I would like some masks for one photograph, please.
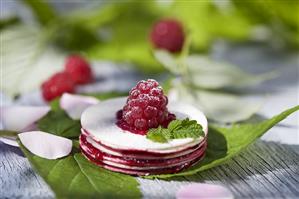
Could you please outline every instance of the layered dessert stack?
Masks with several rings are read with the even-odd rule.
[[[190,105],[178,103],[172,103],[168,104],[168,100],[159,84],[154,80],[140,81],[131,91],[128,98],[118,98],[102,102],[85,110],[81,117],[82,132],[80,138],[80,146],[83,154],[91,161],[100,166],[113,171],[134,175],[147,175],[156,174],[175,173],[187,168],[201,160],[204,156],[207,145],[207,121],[202,112]],[[187,137],[168,140],[163,142],[149,139],[147,135],[150,130],[160,128],[168,129],[168,124],[175,120],[187,119],[194,120],[200,124],[204,133],[203,136],[195,137]]]

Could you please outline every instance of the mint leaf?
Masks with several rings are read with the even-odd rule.
[[[160,125],[158,128],[149,130],[146,137],[151,140],[155,142],[165,143],[166,142],[173,139],[193,138],[197,138],[204,135],[202,128],[203,127],[194,120],[190,120],[187,118],[188,119],[180,120],[174,120],[170,122],[167,128],[162,128]]]
[[[275,116],[270,119],[257,123],[252,123],[238,124],[228,127],[210,126],[208,136],[208,146],[205,158],[201,161],[192,167],[182,172],[174,174],[170,174],[150,176],[145,178],[167,178],[177,176],[181,176],[192,175],[199,172],[212,168],[225,163],[231,159],[260,137],[270,129],[288,116],[295,112],[299,110],[299,106],[295,106]]]
[[[182,121],[180,120],[175,120],[171,122],[170,122],[167,128],[168,129],[170,130],[168,131],[173,131],[178,128],[179,128],[179,127],[182,123]]]
[[[138,188],[138,182],[131,176],[113,172],[106,170],[91,163],[80,153],[73,153],[67,157],[55,160],[50,160],[41,158],[32,154],[19,142],[20,147],[23,152],[37,172],[39,173],[55,193],[57,198],[108,198],[140,198],[141,194]]]
[[[147,134],[147,138],[151,140],[157,142],[164,143],[168,142],[167,141],[168,136],[168,132],[165,132],[169,130],[165,129],[164,129],[160,126],[156,129],[150,129]]]
[[[172,139],[180,139],[189,137],[192,138],[197,138],[201,136],[204,136],[204,133],[201,125],[197,123],[198,122],[194,120],[190,120],[187,118],[188,119],[181,120],[180,123],[176,121],[177,120],[171,122],[169,125],[172,129],[173,127],[172,134]],[[172,124],[173,123],[175,124]]]

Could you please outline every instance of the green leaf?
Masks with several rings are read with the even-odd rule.
[[[49,23],[57,17],[55,12],[53,8],[50,5],[50,4],[43,0],[23,0],[23,1],[32,11],[36,18],[39,22],[40,24],[45,25]]]
[[[170,15],[181,20],[184,24],[192,39],[192,47],[198,50],[204,50],[208,49],[208,48],[211,43],[212,36],[210,33],[210,20],[210,13],[212,5],[211,1],[190,1],[186,3],[182,1],[176,0],[172,5],[170,9]]]
[[[169,131],[173,131],[179,128],[182,124],[182,120],[172,120],[174,121],[170,122],[167,128]]]
[[[208,118],[208,119],[223,123],[230,123],[234,122],[243,121],[249,118],[259,110],[262,104],[261,102],[253,102],[245,97],[234,94],[221,92],[212,91],[190,88],[181,84],[177,84],[170,92],[174,96],[175,96],[174,100],[181,101],[192,104],[202,110]]]
[[[269,41],[275,44],[281,45],[281,44],[285,45],[286,44],[290,47],[295,47],[298,51],[299,45],[298,35],[299,33],[299,6],[298,1],[294,0],[290,0],[280,1],[276,0],[258,1],[252,1],[232,0],[232,5],[241,13],[251,22],[255,25],[263,26],[267,28],[270,33],[265,36],[264,40]],[[261,36],[258,33],[257,37]]]
[[[168,70],[172,73],[178,75],[182,75],[185,80],[190,86],[207,89],[235,88],[241,88],[247,86],[253,86],[273,78],[277,76],[277,72],[273,71],[267,73],[261,74],[251,74],[246,72],[242,70],[238,67],[228,63],[214,61],[204,56],[196,55],[191,55],[182,58],[173,56],[170,52],[164,51],[159,50],[154,52],[155,58]]]
[[[170,53],[164,50],[155,50],[154,52],[154,56],[167,70],[176,75],[178,75],[182,74],[182,67],[178,64],[178,60]]]
[[[3,84],[0,84],[0,89],[8,95],[12,97],[16,95],[30,92],[39,88],[43,81],[55,73],[62,69],[64,61],[64,54],[55,48],[46,46],[45,41],[45,36],[41,34],[38,28],[34,26],[24,25],[18,25],[10,26],[1,31],[0,43],[5,47],[0,49],[0,55],[2,63],[1,65],[2,77]]]
[[[80,122],[76,120],[72,120],[59,106],[59,98],[51,102],[52,110],[44,117],[38,121],[38,129],[57,135],[70,138],[76,138],[73,141],[73,150],[70,156],[56,160],[49,160],[41,158],[32,154],[19,142],[20,147],[35,169],[44,179],[55,193],[57,198],[140,198],[141,194],[138,188],[138,182],[133,177],[109,171],[95,165],[90,162],[80,153],[78,140],[77,140],[80,133]],[[114,93],[94,94],[101,99],[105,99],[116,96],[120,93],[112,92]]]
[[[51,110],[48,114],[38,121],[38,126],[39,130],[54,134],[60,136],[68,138],[78,138],[81,132],[81,128],[80,121],[71,119],[63,110]]]
[[[20,18],[16,16],[11,16],[9,17],[8,17],[0,19],[0,31],[3,29],[12,25],[14,25],[18,23],[20,23]]]
[[[146,41],[138,41],[138,40],[131,44],[125,44],[120,41],[116,43],[109,43],[100,45],[93,48],[86,52],[91,59],[103,59],[112,60],[116,62],[123,63],[133,64],[139,70],[143,72],[150,73],[155,73],[162,72],[163,68],[153,57],[151,53],[150,46]]]
[[[166,143],[167,141],[167,140],[166,136],[167,132],[163,131],[163,129],[160,125],[158,128],[154,129],[150,129],[148,132],[146,137],[151,140],[155,142]],[[166,128],[165,130],[167,131]]]
[[[49,160],[41,158],[31,153],[19,142],[20,147],[32,165],[39,174],[47,183],[55,193],[57,198],[80,198],[84,199],[93,198],[141,198],[141,194],[138,188],[138,182],[133,177],[109,171],[91,163],[80,153],[73,153],[67,157],[55,160]]]
[[[170,140],[174,139],[193,138],[197,138],[204,135],[202,128],[203,127],[194,120],[190,120],[187,118],[188,119],[180,120],[174,120],[170,122],[167,128],[162,128],[160,125],[158,128],[149,130],[146,136],[149,139],[155,142],[159,142],[164,143],[169,141]]]
[[[189,77],[191,82],[194,86],[207,89],[211,89],[230,88],[230,87],[237,88],[256,85],[266,80],[272,79],[272,78],[277,76],[277,72],[270,72],[262,74],[251,74],[241,70],[240,68],[231,64],[221,62],[213,61],[207,57],[195,55],[190,55],[185,59],[184,64],[188,67]]]
[[[203,91],[197,91],[194,96],[198,101],[200,106],[207,116],[209,118],[219,122],[226,123],[230,123],[239,121],[243,121],[249,118],[254,114],[261,108],[262,104],[261,102],[253,102],[242,97],[237,95],[226,93],[217,92]]]
[[[256,123],[238,124],[228,127],[210,126],[208,136],[208,146],[205,158],[201,161],[192,167],[182,172],[174,174],[168,174],[162,175],[150,176],[147,178],[167,178],[177,176],[182,176],[191,175],[217,166],[225,163],[232,158],[238,154],[248,146],[260,137],[270,129],[278,123],[293,113],[299,110],[299,106],[295,106],[269,119]]]
[[[163,71],[162,66],[156,61],[152,55],[152,47],[148,38],[152,24],[160,18],[160,14],[155,2],[151,1],[129,1],[129,2],[110,5],[106,6],[114,6],[114,9],[111,9],[111,12],[117,12],[117,15],[112,18],[114,19],[101,28],[101,32],[106,32],[107,38],[103,38],[103,43],[92,48],[86,51],[90,58],[97,59],[108,59],[123,63],[124,62],[132,64],[142,71],[150,73],[155,73]],[[134,39],[132,41],[132,35],[134,35]],[[134,23],[132,23],[132,19],[134,19]]]
[[[191,47],[198,51],[204,51],[208,49],[211,44],[216,40],[214,39],[225,37],[226,39],[239,40],[243,40],[249,37],[251,25],[246,18],[241,15],[237,12],[230,10],[226,10],[224,11],[215,6],[214,2],[209,0],[203,1],[190,1],[187,3],[183,1],[177,0],[170,6],[169,15],[180,20],[184,23],[185,28],[192,40],[192,45]]]

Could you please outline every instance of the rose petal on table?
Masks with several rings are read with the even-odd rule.
[[[0,137],[0,141],[8,145],[16,147],[20,147],[19,146],[16,140],[13,138]]]
[[[60,100],[60,107],[64,110],[65,110],[68,115],[73,119],[80,119],[81,115],[86,108],[92,105],[99,103],[99,100],[93,97],[87,96],[77,95],[66,93],[64,94],[63,94]]]
[[[72,141],[69,139],[51,134],[45,132],[39,131],[29,131],[31,132],[26,132],[18,134],[19,137],[22,144],[32,153],[40,157],[48,159],[55,159],[63,157],[69,155],[72,149]]]
[[[230,190],[223,186],[219,185],[202,183],[195,183],[187,185],[186,185],[180,188],[176,195],[176,199],[209,199],[234,199],[233,195]]]
[[[37,121],[44,116],[50,111],[50,107],[48,106],[8,106],[4,107],[0,107],[0,116],[1,122],[3,126],[3,129],[7,130],[16,131],[24,131],[24,130],[29,128],[30,127]]]

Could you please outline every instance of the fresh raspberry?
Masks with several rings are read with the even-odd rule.
[[[60,96],[64,93],[66,92],[70,93],[74,92],[74,89],[75,85],[72,79],[68,73],[62,72],[60,72],[55,74],[42,84],[41,88],[42,90],[42,95],[43,97],[46,101],[50,101]]]
[[[134,87],[131,90],[126,104],[121,111],[117,112],[117,117],[118,121],[117,123],[122,129],[132,131],[130,132],[141,134],[146,134],[146,131],[151,128],[156,128],[160,125],[167,126],[169,122],[175,119],[175,115],[168,112],[167,106],[168,102],[167,98],[164,94],[162,89],[157,81],[150,79],[146,81],[141,81]]]
[[[173,19],[165,19],[159,21],[153,26],[152,31],[150,34],[150,38],[152,43],[156,48],[165,49],[171,52],[177,52],[181,51],[182,48],[184,43],[185,37],[183,27],[181,23]]]
[[[84,84],[89,83],[93,80],[93,76],[91,68],[88,62],[82,57],[78,55],[72,55],[67,58],[65,66],[65,71],[70,74],[71,77],[76,84]]]

